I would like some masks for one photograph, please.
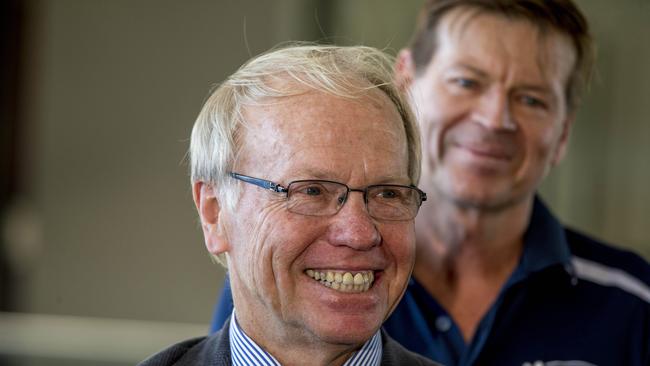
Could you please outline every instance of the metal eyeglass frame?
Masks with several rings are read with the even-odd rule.
[[[253,177],[233,172],[229,172],[229,176],[235,179],[278,193],[284,193],[288,199],[289,189],[292,183],[309,182],[322,182],[338,184],[347,188],[346,200],[342,202],[340,207],[336,212],[341,209],[347,200],[350,192],[358,192],[362,193],[367,209],[368,201],[368,189],[373,187],[382,186],[407,188],[415,190],[419,195],[420,200],[419,201],[413,218],[404,219],[404,221],[413,219],[416,215],[423,202],[427,200],[427,196],[425,192],[421,190],[417,187],[412,185],[382,184],[370,185],[362,189],[351,188],[346,184],[340,182],[318,179],[298,180],[290,182],[287,187],[271,181]],[[310,216],[321,216],[319,215],[307,215]]]

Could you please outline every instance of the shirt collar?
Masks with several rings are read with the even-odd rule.
[[[234,309],[231,318],[229,333],[231,349],[231,358],[234,366],[262,365],[265,366],[280,366],[280,364],[274,357],[259,346],[249,337],[245,333],[240,327],[237,322]],[[380,331],[378,330],[368,341],[345,362],[343,366],[379,366],[381,361],[383,350]]]
[[[571,255],[569,247],[563,227],[552,214],[539,197],[535,196],[529,227],[524,235],[524,250],[519,264],[515,272],[511,278],[511,282],[520,280],[533,273],[544,269],[554,265],[562,265],[569,271]]]

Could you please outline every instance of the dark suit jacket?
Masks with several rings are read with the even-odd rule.
[[[194,338],[174,345],[156,354],[142,362],[137,366],[231,366],[231,352],[229,340],[229,319],[220,331],[209,337]],[[381,365],[386,366],[434,366],[439,364],[409,351],[404,348],[391,338],[382,330],[383,355],[381,361]]]

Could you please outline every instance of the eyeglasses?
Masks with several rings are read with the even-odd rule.
[[[274,182],[232,172],[228,174],[233,178],[276,192],[286,194],[288,211],[293,213],[310,216],[327,216],[336,214],[346,202],[350,192],[361,192],[369,215],[377,220],[402,221],[411,220],[416,216],[420,206],[426,199],[426,193],[414,186],[387,184],[371,185],[361,189],[354,189],[342,183],[325,180],[299,180],[290,182],[286,187]]]

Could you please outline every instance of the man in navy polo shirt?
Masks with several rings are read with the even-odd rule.
[[[534,193],[549,170],[563,158],[582,89],[592,69],[592,41],[586,20],[570,0],[431,0],[423,7],[411,45],[400,53],[396,68],[397,83],[410,92],[422,132],[424,148],[422,186],[430,200],[416,219],[417,256],[413,278],[404,297],[384,328],[407,348],[447,365],[582,365],[650,365],[650,265],[637,255],[611,247],[562,226]]]

